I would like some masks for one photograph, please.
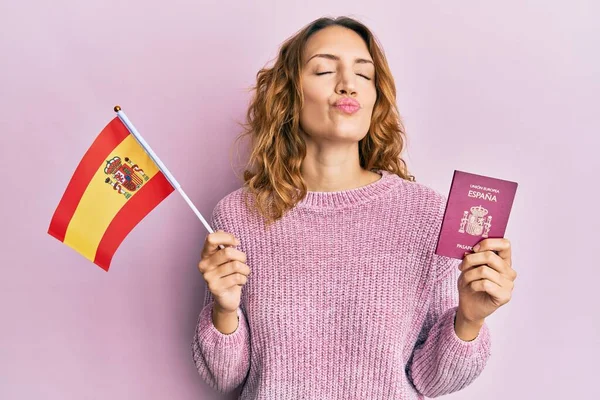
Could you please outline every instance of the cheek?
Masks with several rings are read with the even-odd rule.
[[[329,110],[329,97],[321,90],[308,90],[303,92],[304,98],[304,102],[303,107],[300,113],[300,117],[306,121],[315,120],[322,120],[323,118],[327,118],[326,115]]]
[[[303,90],[304,102],[306,107],[320,106],[327,103],[327,96],[325,92],[324,88],[314,87],[309,87]]]
[[[373,107],[376,101],[377,97],[377,91],[375,87],[373,86],[369,86],[366,90],[367,95],[366,97],[368,100],[368,104],[371,106],[369,107]]]

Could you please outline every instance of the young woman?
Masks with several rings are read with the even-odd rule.
[[[396,104],[395,84],[383,53],[369,29],[355,19],[343,18],[320,18],[283,43],[274,66],[258,72],[256,92],[248,112],[245,135],[251,137],[251,152],[242,187],[221,199],[213,211],[212,222],[216,232],[207,236],[198,267],[208,287],[193,340],[193,359],[202,378],[213,388],[226,394],[242,384],[241,399],[418,399],[438,396],[464,389],[481,373],[490,355],[490,334],[484,319],[510,299],[516,274],[511,267],[510,241],[503,239],[487,239],[461,261],[433,254],[446,202],[445,196],[415,181],[400,156],[406,139]]]

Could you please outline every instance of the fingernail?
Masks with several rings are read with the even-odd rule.
[[[477,245],[473,247],[473,251],[476,252],[479,250],[480,246],[478,243]]]

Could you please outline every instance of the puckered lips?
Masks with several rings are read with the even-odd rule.
[[[339,99],[334,103],[334,107],[340,111],[347,114],[353,114],[360,110],[361,106],[357,100],[348,97],[344,97]]]

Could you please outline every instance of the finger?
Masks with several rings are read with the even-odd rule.
[[[217,268],[222,265],[231,261],[239,261],[243,263],[247,262],[247,258],[245,253],[233,247],[227,247],[223,249],[220,249],[213,254],[208,257],[201,260],[199,265],[201,272],[205,273],[212,270]]]
[[[493,282],[486,279],[473,281],[470,285],[471,289],[476,292],[486,292],[498,302],[502,305],[507,303],[510,299],[511,295],[509,291]]]
[[[218,231],[211,233],[206,236],[205,242],[201,256],[201,258],[206,258],[210,256],[220,250],[219,245],[224,245],[235,246],[239,245],[239,241],[236,237],[229,233],[225,232],[219,229]]]
[[[493,251],[497,253],[499,257],[506,261],[511,268],[512,264],[511,256],[512,258],[511,244],[509,240],[505,238],[489,238],[483,240],[476,245],[473,249],[474,253],[479,253],[487,251]]]
[[[235,273],[218,280],[215,284],[216,292],[222,291],[226,291],[224,290],[230,289],[235,286],[242,286],[246,284],[248,278],[244,275],[239,273]]]
[[[243,263],[247,262],[247,257],[245,253],[233,247],[228,247],[218,251],[209,258],[209,263],[218,266],[222,265],[231,261],[239,261]]]
[[[251,271],[249,266],[240,261],[234,260],[221,265],[208,271],[204,273],[204,278],[207,280],[218,279],[222,279],[232,274],[239,273],[248,276]]]
[[[467,286],[473,282],[477,280],[487,279],[495,283],[500,286],[503,286],[504,282],[503,277],[495,270],[486,265],[483,265],[469,270],[465,272],[463,272],[459,278],[459,286]]]
[[[513,274],[508,263],[497,254],[492,251],[486,251],[466,255],[459,266],[461,271],[465,272],[482,265],[487,265],[503,275],[510,278]]]

